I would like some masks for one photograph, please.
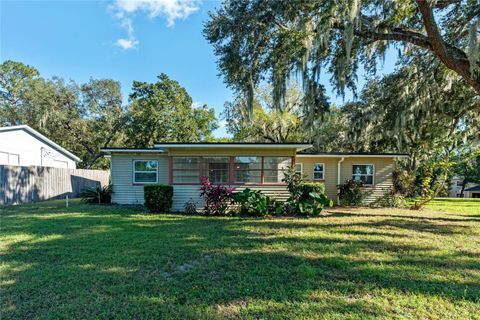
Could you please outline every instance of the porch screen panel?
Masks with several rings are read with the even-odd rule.
[[[291,164],[291,157],[264,157],[264,183],[281,183],[284,176],[284,172],[286,172]]]
[[[172,170],[173,179],[173,183],[200,183],[200,157],[173,157],[172,162],[173,167]]]
[[[209,178],[210,182],[215,183],[225,183],[225,184],[229,182],[230,174],[229,175],[230,169],[230,161],[229,157],[203,157],[203,175]]]
[[[238,156],[240,157],[235,157],[234,162],[234,183],[261,183],[262,167],[262,158],[253,156]]]

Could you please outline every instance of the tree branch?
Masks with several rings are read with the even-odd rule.
[[[465,53],[463,51],[444,42],[434,17],[432,8],[426,0],[416,0],[417,4],[422,16],[423,23],[432,47],[432,50],[441,61],[450,69],[456,72],[464,78],[476,91],[480,93],[480,82],[473,78],[470,72],[470,64]]]
[[[416,0],[422,16],[424,26],[427,32],[427,35],[411,30],[400,27],[394,27],[385,32],[378,32],[369,17],[363,16],[360,18],[362,22],[363,26],[354,30],[354,35],[366,39],[370,39],[374,41],[400,41],[412,44],[430,51],[448,68],[454,71],[463,77],[468,84],[476,91],[480,94],[480,81],[474,78],[470,72],[470,62],[465,52],[457,47],[447,43],[443,39],[434,18],[432,8],[426,0]],[[339,30],[345,30],[345,25],[338,21],[333,23],[332,28]],[[444,5],[450,4],[450,1],[444,1]]]

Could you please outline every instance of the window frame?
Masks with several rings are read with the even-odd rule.
[[[265,171],[280,171],[276,170],[265,169],[264,162],[264,158],[274,157],[283,158],[288,158],[290,167],[295,162],[294,157],[289,155],[278,156],[276,155],[242,155],[244,154],[236,155],[219,155],[210,155],[202,156],[194,155],[190,156],[186,155],[171,155],[168,157],[169,183],[171,185],[200,185],[201,179],[206,176],[204,170],[204,158],[229,158],[228,183],[212,183],[216,185],[228,185],[232,186],[239,185],[266,186],[272,186],[285,185],[285,182],[265,182]],[[199,166],[198,171],[200,175],[198,182],[174,182],[174,171],[197,171],[194,169],[174,169],[174,158],[178,157],[189,158],[199,158]],[[253,157],[260,158],[260,169],[235,169],[235,157]],[[260,182],[243,182],[235,181],[235,171],[256,171],[260,172]],[[303,164],[302,166],[302,173],[303,171]]]
[[[313,163],[312,171],[313,179],[311,180],[316,181],[324,181],[325,179],[325,163],[317,162],[315,163]],[[324,169],[320,172],[322,172],[322,178],[315,178],[315,166],[318,165],[322,165],[322,169]],[[319,172],[318,170],[317,172]]]
[[[179,155],[177,156],[172,156],[170,157],[171,161],[170,173],[171,177],[171,184],[174,185],[199,185],[203,176],[203,158],[200,156],[189,156]],[[174,166],[174,159],[177,158],[198,158],[198,168],[196,169],[175,169]],[[175,171],[192,172],[198,172],[199,174],[198,181],[196,182],[174,182],[175,177],[174,173]]]
[[[262,167],[261,184],[264,185],[280,185],[285,184],[285,183],[281,181],[277,182],[265,182],[265,173],[268,172],[275,172],[280,173],[278,172],[289,171],[285,169],[291,167],[293,162],[291,157],[287,156],[273,156],[267,155],[269,156],[261,156],[262,160]],[[289,163],[286,168],[284,169],[266,169],[265,166],[265,158],[284,158],[288,159]]]
[[[295,162],[295,174],[300,174],[300,176],[303,176],[303,163]],[[297,165],[300,165],[300,172],[297,171],[296,168]]]
[[[230,181],[233,185],[263,185],[264,177],[264,156],[241,155],[240,155],[235,155],[237,156],[232,156],[231,165],[233,166],[231,170],[233,174]],[[254,158],[252,157],[259,158],[260,158],[260,168],[258,169],[236,169],[235,166],[235,158],[245,157]],[[242,182],[236,181],[235,177],[235,173],[238,171],[251,171],[260,172],[260,182]]]
[[[135,185],[156,184],[158,183],[159,179],[159,162],[158,160],[150,159],[134,159],[132,162],[132,183]],[[150,161],[156,162],[156,170],[154,171],[148,171],[136,170],[135,165],[138,162],[147,162]],[[152,173],[155,172],[156,176],[156,181],[154,182],[146,182],[136,181],[136,173]]]
[[[376,186],[375,185],[375,180],[376,170],[375,165],[370,163],[366,164],[359,164],[353,163],[351,169],[352,167],[352,172],[351,176],[353,180],[353,176],[355,175],[353,169],[354,166],[372,166],[373,170],[372,174],[372,184],[369,184],[363,183],[363,186],[370,187]],[[366,174],[361,174],[359,175],[368,176],[367,174]]]
[[[200,157],[200,174],[201,172],[200,181],[203,177],[207,177],[210,179],[208,170],[209,171],[210,169],[206,168],[206,166],[205,159],[218,158],[225,158],[229,160],[225,163],[229,165],[228,166],[227,169],[211,169],[211,170],[216,171],[226,171],[227,173],[227,182],[213,182],[211,181],[212,184],[219,185],[227,185],[230,183],[231,179],[230,174],[231,176],[231,157],[229,156],[218,156],[214,155],[216,156],[210,156]]]

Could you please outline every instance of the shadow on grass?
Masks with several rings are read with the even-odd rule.
[[[2,292],[2,318],[57,317],[169,318],[234,317],[247,312],[249,316],[267,317],[277,314],[299,316],[298,312],[334,314],[340,316],[383,316],[386,309],[363,298],[378,289],[445,297],[454,301],[479,301],[480,284],[473,281],[458,282],[446,280],[440,276],[455,269],[479,270],[478,262],[464,261],[464,255],[433,255],[433,247],[407,244],[375,239],[354,239],[342,237],[359,231],[339,228],[339,223],[312,224],[308,221],[276,221],[178,216],[143,215],[120,208],[79,206],[66,215],[64,208],[47,207],[48,215],[38,214],[38,209],[27,208],[20,213],[2,215],[2,236],[24,234],[26,238],[20,237],[8,246],[1,258],[4,265]],[[389,219],[387,214],[384,220],[372,222],[354,221],[345,226],[373,227],[372,235],[393,236],[384,228],[391,227],[443,235],[459,233],[458,226],[437,225],[420,219],[415,222]],[[297,236],[280,233],[284,229],[319,229],[328,236]],[[372,260],[369,255],[380,253],[385,257],[382,261]],[[265,301],[248,312],[247,305]],[[329,293],[316,298],[318,292]]]

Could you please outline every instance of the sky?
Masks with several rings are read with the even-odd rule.
[[[44,1],[0,0],[0,61],[11,60],[19,61],[37,68],[43,77],[48,78],[55,76],[83,83],[92,78],[99,79],[110,78],[121,82],[123,97],[127,99],[133,80],[153,82],[160,73],[165,73],[186,88],[195,104],[206,104],[215,109],[218,118],[225,102],[233,99],[233,94],[225,85],[217,69],[213,48],[202,35],[203,24],[208,20],[208,12],[221,4],[217,1],[183,0],[162,0]],[[336,96],[328,81],[329,76],[325,75],[324,82],[331,101],[341,105],[344,98]],[[382,73],[390,72],[394,66],[394,59],[390,53],[382,69]],[[215,133],[217,137],[227,136],[223,121]],[[363,75],[359,73],[359,86],[364,83]],[[351,99],[351,94],[347,93],[345,100]]]

